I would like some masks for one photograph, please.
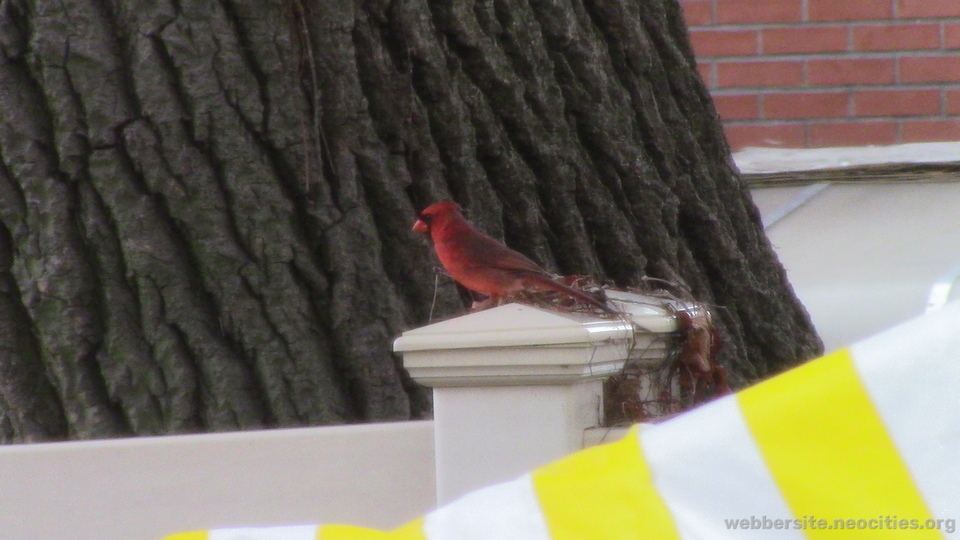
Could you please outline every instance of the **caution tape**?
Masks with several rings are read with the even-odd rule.
[[[960,303],[956,303],[663,423],[633,428],[623,440],[581,451],[512,481],[476,491],[392,532],[381,532],[339,525],[209,530],[169,536],[167,540],[578,540],[807,538],[946,538],[956,534],[956,521],[960,516]]]

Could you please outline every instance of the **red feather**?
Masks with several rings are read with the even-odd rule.
[[[611,308],[585,293],[555,281],[551,276],[530,259],[474,228],[460,213],[460,207],[456,202],[445,201],[436,203],[423,210],[413,228],[415,232],[429,233],[441,263],[450,275],[466,288],[487,296],[494,302],[509,294],[525,290],[545,291],[551,290],[573,297],[610,313],[616,313]]]

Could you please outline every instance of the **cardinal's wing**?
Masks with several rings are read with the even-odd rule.
[[[476,234],[465,235],[459,241],[461,249],[470,254],[471,266],[496,268],[506,270],[517,270],[541,273],[546,273],[537,264],[527,257],[496,240],[478,231],[472,231]]]

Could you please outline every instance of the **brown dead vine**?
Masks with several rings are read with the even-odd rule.
[[[604,386],[605,420],[606,426],[618,426],[664,419],[731,392],[727,379],[726,368],[718,363],[717,358],[722,345],[721,335],[713,323],[713,315],[709,305],[695,300],[685,293],[681,298],[663,288],[641,291],[645,296],[660,300],[655,304],[665,308],[676,321],[677,329],[667,346],[667,352],[662,361],[655,364],[640,361],[635,357],[628,360],[622,372],[606,380]]]

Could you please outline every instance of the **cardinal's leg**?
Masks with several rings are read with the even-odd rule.
[[[481,311],[487,309],[501,305],[502,301],[503,301],[502,297],[495,295],[491,295],[481,301],[477,301],[472,304],[470,311],[473,312]]]

